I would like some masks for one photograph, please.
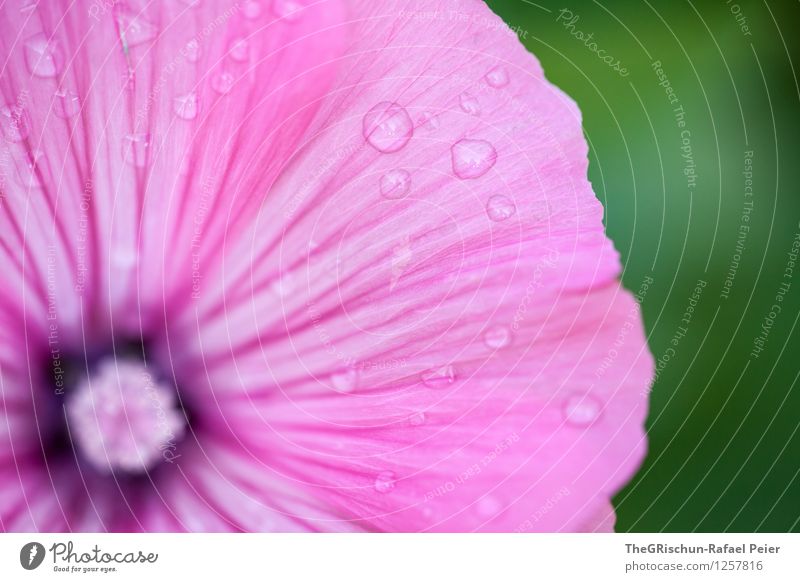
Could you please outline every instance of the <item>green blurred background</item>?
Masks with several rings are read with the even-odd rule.
[[[800,261],[790,273],[792,244],[800,230],[800,119],[800,95],[795,67],[800,41],[794,29],[800,21],[800,3],[793,1],[569,1],[488,0],[489,6],[517,31],[525,45],[540,59],[548,78],[575,99],[581,108],[590,149],[590,178],[605,207],[608,232],[623,256],[625,285],[635,292],[649,276],[653,281],[642,304],[651,351],[662,362],[652,391],[648,427],[650,450],[642,469],[615,499],[618,514],[617,531],[800,531],[800,413],[798,317],[800,313]],[[586,42],[614,57],[629,73],[625,77],[602,61]],[[699,280],[706,282],[688,325],[682,320]],[[671,104],[653,63],[659,60],[677,101]],[[752,196],[746,196],[746,170],[752,170]],[[682,106],[685,126],[679,127],[675,109]],[[757,340],[766,336],[761,352],[754,355]],[[577,31],[593,37],[587,42],[572,34]],[[752,168],[745,166],[746,152],[752,152]],[[691,166],[696,174],[692,180],[683,172]],[[782,309],[771,318],[773,304]]]

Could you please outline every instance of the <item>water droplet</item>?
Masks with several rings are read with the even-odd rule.
[[[386,153],[390,153],[398,151],[404,147],[413,135],[413,124],[406,110],[395,102],[380,102],[367,112],[363,119],[363,134],[366,140],[377,150]]]
[[[420,426],[424,425],[426,421],[426,417],[424,412],[417,412],[412,414],[408,417],[408,421],[411,426]]]
[[[56,101],[54,109],[55,114],[59,117],[65,119],[71,118],[80,112],[81,108],[81,104],[80,99],[77,94],[69,90],[60,89],[55,93]]]
[[[196,39],[192,39],[188,41],[183,50],[183,54],[188,61],[193,63],[198,61],[202,54],[202,50],[199,41]]]
[[[24,43],[24,52],[26,64],[30,73],[35,76],[42,77],[54,77],[60,72],[63,64],[63,56],[56,41],[50,40],[41,32],[27,39]]]
[[[247,40],[243,38],[236,38],[231,44],[228,55],[230,55],[231,59],[237,62],[245,62],[248,60],[250,52],[249,46]]]
[[[302,4],[293,0],[273,0],[272,9],[274,15],[289,22],[293,22],[300,18],[301,14]]]
[[[583,427],[590,425],[602,414],[603,404],[597,397],[589,394],[573,394],[564,401],[563,411],[566,422],[576,426]]]
[[[431,112],[423,112],[420,116],[418,125],[423,128],[430,131],[438,129],[440,126],[440,121],[439,116]]]
[[[287,272],[277,279],[271,284],[271,290],[280,297],[287,297],[296,289],[296,281],[294,276],[291,272]]]
[[[503,508],[502,504],[495,496],[487,495],[478,500],[476,505],[476,509],[479,515],[486,518],[496,516]]]
[[[511,342],[511,331],[505,326],[501,325],[497,325],[486,330],[484,334],[484,344],[491,349],[501,349],[508,346]]]
[[[425,385],[431,388],[442,388],[451,385],[455,380],[455,371],[452,365],[447,365],[442,367],[431,369],[422,373],[421,378]]]
[[[234,86],[235,80],[234,76],[230,73],[226,71],[219,71],[212,79],[212,88],[217,92],[224,95],[230,92]]]
[[[6,140],[12,142],[18,142],[26,139],[29,134],[30,126],[26,112],[22,107],[15,105],[10,106],[4,106],[0,111],[0,125],[2,125],[2,132]]]
[[[150,141],[150,135],[145,133],[131,134],[125,136],[123,143],[123,155],[125,160],[129,163],[137,167],[142,167],[146,166],[148,162]]]
[[[115,5],[117,23],[119,28],[119,34],[123,42],[123,47],[131,47],[143,44],[151,41],[155,39],[158,33],[157,28],[139,13],[128,8],[120,4]]]
[[[399,199],[405,197],[409,192],[411,181],[411,177],[409,172],[403,169],[395,169],[389,171],[380,178],[380,190],[382,195],[388,199]]]
[[[357,388],[359,379],[359,371],[355,368],[347,368],[334,373],[331,376],[331,384],[336,391],[342,393],[348,393],[352,392]]]
[[[385,494],[391,492],[395,488],[396,480],[396,476],[394,472],[390,471],[383,471],[377,475],[374,483],[374,487],[377,492]]]
[[[18,176],[18,181],[21,186],[27,190],[42,188],[42,182],[39,176],[39,172],[45,172],[46,157],[42,151],[37,149],[31,153],[31,159],[27,160],[25,164],[20,168]]]
[[[175,113],[180,119],[189,120],[195,119],[199,111],[197,94],[193,92],[180,96],[174,98],[173,108]]]
[[[459,97],[459,105],[464,112],[474,116],[479,116],[481,113],[481,109],[480,104],[476,97],[467,92],[464,92]]]
[[[500,88],[506,86],[509,82],[509,77],[505,68],[501,66],[498,66],[491,69],[485,76],[487,84],[494,88]]]
[[[515,214],[516,210],[516,207],[513,201],[509,198],[503,195],[494,195],[487,200],[486,209],[488,217],[495,222],[501,222],[506,220]]]
[[[262,9],[261,5],[258,1],[254,0],[246,0],[242,5],[241,10],[244,17],[250,20],[254,20],[258,18],[262,13]]]
[[[497,158],[497,154],[495,148],[488,142],[483,140],[463,139],[455,143],[451,149],[453,170],[457,177],[464,179],[475,179],[484,175],[495,165]]]

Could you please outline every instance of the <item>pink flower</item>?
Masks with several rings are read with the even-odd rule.
[[[546,81],[535,59],[482,3],[371,0],[109,1],[84,2],[13,0],[1,6],[0,163],[0,529],[62,531],[293,531],[559,531],[609,529],[614,519],[609,499],[633,475],[644,453],[643,421],[652,366],[635,300],[619,286],[620,259],[603,233],[601,206],[587,181],[587,150],[576,105]]]

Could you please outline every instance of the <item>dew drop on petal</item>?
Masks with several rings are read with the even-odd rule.
[[[138,12],[128,8],[120,4],[116,4],[115,8],[120,37],[123,39],[123,46],[130,47],[140,45],[152,41],[157,37],[158,29]]]
[[[505,86],[509,83],[509,77],[505,68],[501,66],[498,66],[491,69],[485,76],[487,84],[494,88],[501,88]]]
[[[459,96],[459,103],[460,107],[464,112],[474,116],[479,116],[481,113],[481,108],[478,99],[466,91]]]
[[[398,151],[406,145],[413,135],[413,124],[405,108],[393,102],[380,102],[367,112],[363,119],[363,134],[366,140],[377,150],[384,153],[390,153]]]
[[[224,95],[230,92],[234,86],[235,80],[234,76],[229,72],[223,70],[215,74],[211,83],[213,89],[218,93]]]
[[[245,0],[241,6],[241,10],[243,15],[246,19],[253,20],[257,19],[262,13],[262,8],[260,3],[256,0]]]
[[[63,119],[68,119],[78,114],[81,109],[81,101],[77,94],[69,90],[59,89],[55,94],[56,102],[54,107],[54,111],[57,116]]]
[[[17,142],[22,141],[28,137],[30,129],[27,112],[21,107],[16,105],[0,107],[0,124],[4,138],[8,141],[13,142]]]
[[[58,44],[53,40],[48,40],[44,34],[39,33],[27,39],[24,43],[24,54],[27,67],[30,73],[35,76],[42,77],[54,77],[60,73],[63,63],[63,55]]]
[[[231,59],[237,62],[246,62],[249,57],[249,46],[247,40],[243,38],[236,38],[231,44],[228,53]]]
[[[425,424],[426,420],[426,416],[424,412],[415,412],[408,417],[408,421],[411,426],[421,426]]]
[[[374,483],[374,488],[377,492],[385,494],[391,492],[395,488],[396,476],[394,472],[390,471],[383,471],[376,476]]]
[[[598,419],[602,412],[603,404],[598,398],[590,394],[573,394],[564,401],[563,408],[564,417],[566,422],[575,426],[582,427],[588,426]]]
[[[503,195],[495,195],[490,197],[486,204],[486,211],[489,218],[495,222],[501,222],[506,220],[515,214],[516,210],[516,207],[513,201],[509,198]]]
[[[452,384],[455,380],[455,371],[452,365],[448,365],[437,368],[434,368],[426,371],[421,374],[421,379],[425,385],[431,388],[443,388]]]
[[[405,197],[409,192],[411,181],[411,176],[409,172],[403,169],[396,169],[386,172],[380,179],[380,189],[382,196],[388,199],[399,199]]]
[[[452,162],[453,170],[456,176],[462,179],[475,179],[480,177],[487,173],[495,164],[497,159],[497,153],[493,145],[484,140],[465,139],[458,140],[451,148]]]
[[[494,350],[506,347],[511,343],[511,331],[505,326],[501,325],[497,325],[486,330],[484,334],[484,342],[487,347]]]
[[[273,0],[272,11],[275,16],[289,22],[293,22],[299,19],[301,15],[301,10],[303,7],[301,3],[294,0]]]
[[[174,100],[173,106],[175,114],[180,118],[186,120],[190,120],[195,119],[199,111],[197,94],[193,92],[177,97]]]
[[[331,384],[336,391],[342,393],[351,393],[358,387],[359,377],[359,373],[357,369],[353,368],[348,368],[336,372],[331,375]]]
[[[150,135],[145,133],[138,133],[136,134],[129,134],[124,137],[123,142],[123,156],[126,162],[137,167],[142,167],[146,166],[148,162],[150,141]]]
[[[183,54],[188,61],[193,63],[198,61],[201,57],[202,53],[201,47],[197,39],[192,39],[188,41],[183,50]]]
[[[31,157],[19,170],[18,181],[20,185],[27,190],[39,189],[42,188],[42,184],[39,173],[44,171],[45,167],[46,159],[43,152],[37,149],[31,153]]]
[[[476,509],[479,515],[485,518],[495,517],[503,508],[502,503],[495,497],[491,495],[484,495],[476,504]]]
[[[440,126],[440,121],[439,116],[431,112],[423,112],[419,117],[418,126],[430,131],[437,130]]]

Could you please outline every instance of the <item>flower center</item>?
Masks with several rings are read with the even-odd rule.
[[[185,416],[176,405],[176,393],[172,386],[154,378],[142,361],[107,357],[99,362],[91,374],[80,382],[66,404],[68,427],[73,441],[84,458],[101,472],[122,471],[133,473],[144,473],[162,461],[171,462],[180,455],[175,452],[177,442],[184,433],[186,426]]]

